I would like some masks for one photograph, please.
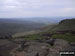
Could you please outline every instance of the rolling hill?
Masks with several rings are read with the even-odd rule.
[[[41,32],[37,34],[33,34],[29,35],[26,36],[30,38],[26,38],[24,39],[30,40],[34,40],[39,38],[40,39],[44,39],[44,36],[40,36],[43,35],[47,35],[45,36],[50,35],[48,37],[52,38],[63,39],[69,42],[75,42],[75,19],[74,18],[72,19],[66,19],[59,22],[59,24],[51,26],[50,25],[46,27],[43,28],[42,32]]]
[[[75,18],[71,19],[67,19],[60,21],[58,25],[54,26],[55,27],[51,30],[57,31],[70,30],[75,31]]]

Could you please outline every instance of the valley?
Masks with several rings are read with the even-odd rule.
[[[72,19],[66,19],[61,21],[57,24],[49,25],[45,26],[45,25],[40,26],[40,28],[36,29],[36,28],[34,29],[33,27],[34,30],[31,29],[30,31],[24,32],[21,33],[20,31],[14,34],[11,35],[13,36],[10,36],[6,38],[6,37],[2,39],[1,37],[0,42],[0,56],[51,56],[49,55],[55,56],[59,56],[59,51],[75,51],[75,20],[74,18]],[[35,26],[37,26],[36,24]],[[29,29],[28,27],[27,29]]]

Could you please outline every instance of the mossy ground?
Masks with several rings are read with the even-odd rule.
[[[70,33],[65,33],[67,34],[56,34],[51,37],[54,38],[55,38],[67,40],[69,42],[75,42],[75,35]]]
[[[75,34],[71,34],[71,33],[65,33],[65,34],[55,34],[52,37],[49,38],[57,38],[57,39],[63,39],[69,42],[75,42]],[[28,35],[24,38],[25,40],[35,40],[35,39],[41,39],[41,40],[44,40],[46,38],[42,36],[40,36],[40,34],[32,34],[32,35]],[[42,33],[41,33],[42,34]]]

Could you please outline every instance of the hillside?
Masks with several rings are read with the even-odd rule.
[[[59,24],[51,26],[50,25],[44,28],[43,28],[42,32],[41,32],[37,34],[27,35],[27,37],[28,37],[30,38],[26,38],[24,39],[30,40],[34,40],[39,38],[40,39],[44,39],[46,37],[44,36],[52,38],[62,39],[66,40],[70,42],[75,42],[75,19],[67,19],[65,20],[61,20],[63,21],[59,22]],[[41,35],[42,35],[42,36],[41,37]]]
[[[67,19],[61,21],[61,23],[60,21],[58,25],[53,28],[54,31],[62,31],[67,30],[71,30],[75,31],[75,18],[71,19]]]
[[[50,29],[45,29],[48,30],[42,33],[50,34],[54,34],[50,37],[53,38],[63,39],[66,40],[70,42],[75,42],[75,18],[71,18],[73,19],[66,19],[59,22],[59,24],[55,25],[50,28],[50,27],[49,25],[48,28]]]
[[[37,35],[37,32],[40,33],[38,32],[45,33],[56,33],[60,31],[75,31],[75,19],[67,19],[63,20],[56,24],[48,25],[39,29],[39,30],[40,31],[35,31],[33,34],[33,31],[27,32],[16,34],[13,36],[23,36],[21,35],[25,36],[23,35],[35,34],[36,33]]]

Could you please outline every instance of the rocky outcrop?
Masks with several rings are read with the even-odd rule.
[[[56,39],[55,44],[54,42],[54,47],[49,48],[49,52],[48,56],[59,56],[60,55],[59,52],[61,51],[65,51],[65,48],[66,50],[69,46],[68,42],[64,40],[60,39]]]
[[[62,51],[68,50],[66,49],[70,47],[70,46],[68,42],[64,40],[60,39],[56,39],[53,46],[51,46],[47,43],[42,43],[44,42],[40,43],[42,42],[32,41],[27,42],[23,45],[25,45],[24,49],[21,51],[19,51],[19,49],[20,47],[17,48],[12,50],[10,54],[13,56],[59,56],[59,52]]]
[[[49,45],[45,43],[35,42],[27,42],[27,46],[28,45],[30,46],[25,47],[23,51],[21,51],[21,52],[16,50],[19,48],[12,50],[14,52],[11,52],[11,55],[14,56],[14,55],[19,56],[47,56],[49,51],[48,46]]]
[[[0,39],[0,56],[10,56],[9,53],[11,50],[19,46],[18,45],[18,44],[11,42],[6,39]]]

